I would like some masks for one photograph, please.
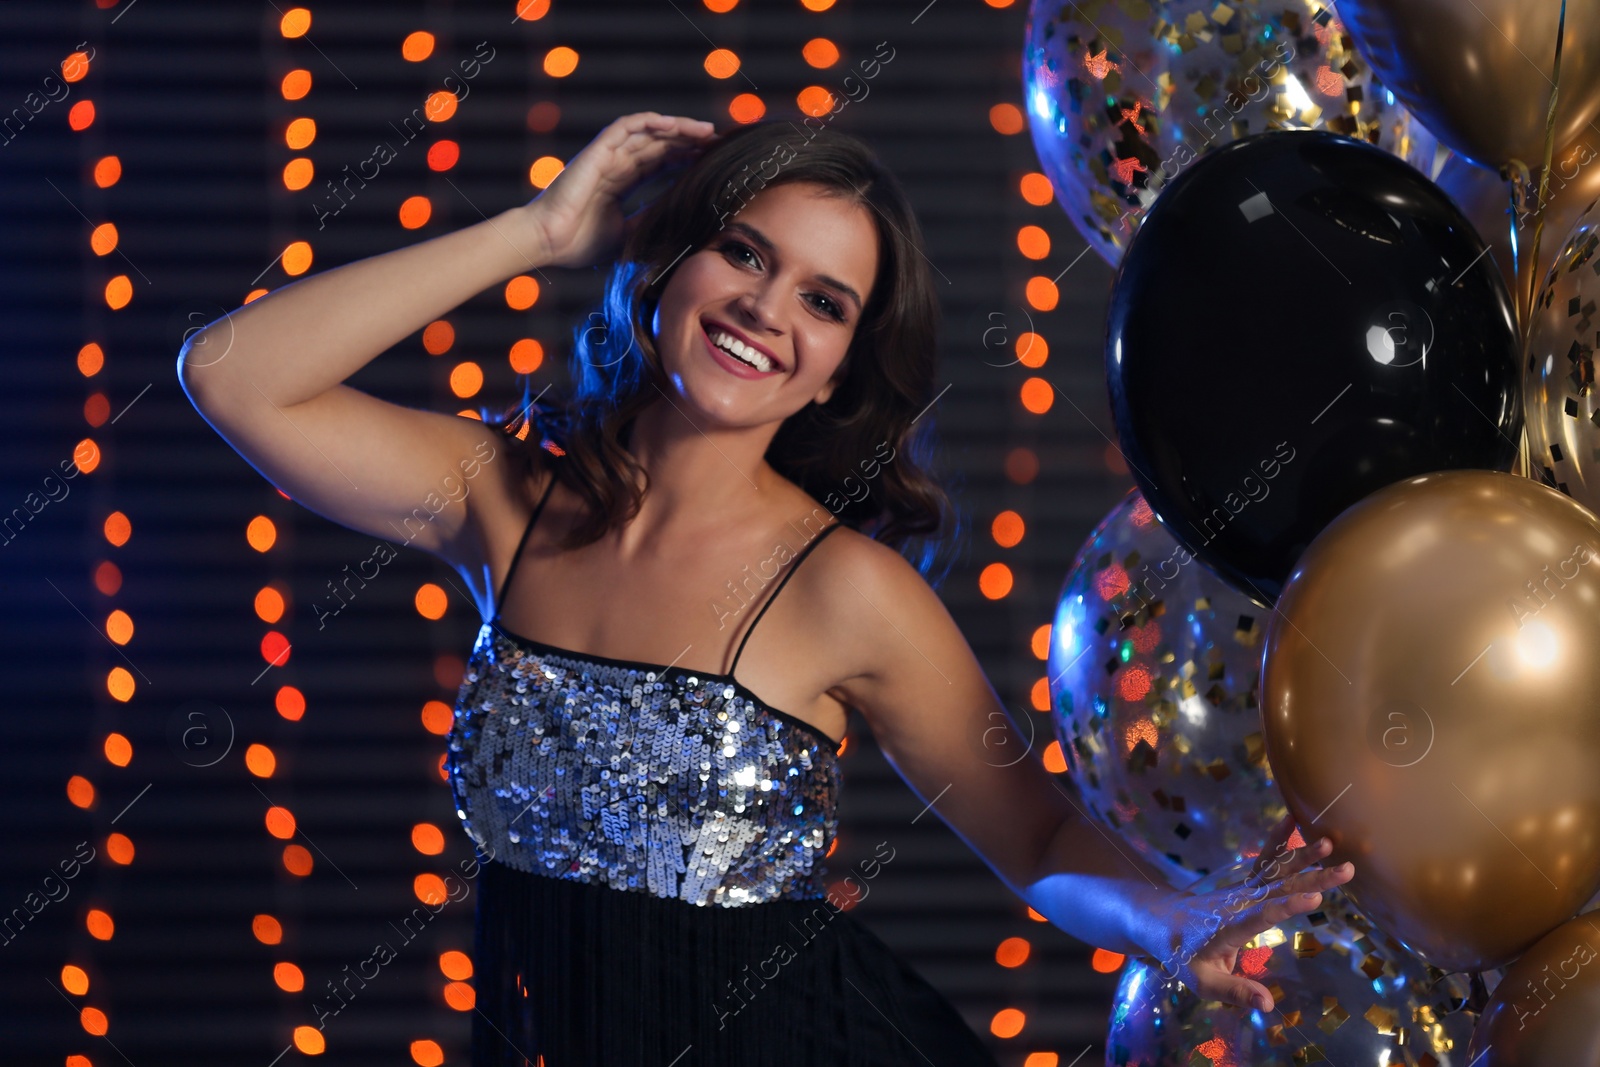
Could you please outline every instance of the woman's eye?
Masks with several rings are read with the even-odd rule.
[[[741,262],[753,262],[758,265],[760,260],[749,246],[735,242],[731,242],[723,246],[724,254]],[[739,258],[746,255],[750,256],[749,261]]]
[[[843,312],[836,302],[826,296],[818,295],[816,298],[819,309],[825,314],[832,318],[842,320],[843,318]]]

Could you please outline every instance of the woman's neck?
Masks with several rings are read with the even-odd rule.
[[[763,457],[778,427],[771,425],[732,429],[703,429],[693,423],[680,402],[663,397],[643,409],[633,420],[625,447],[648,474],[650,484],[637,514],[622,533],[624,550],[658,538],[663,530],[747,521],[768,513],[782,480]]]

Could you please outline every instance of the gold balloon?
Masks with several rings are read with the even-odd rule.
[[[1480,165],[1498,168],[1514,157],[1531,169],[1543,165],[1546,124],[1561,3],[1517,0],[1345,0],[1337,8],[1363,57],[1373,66],[1382,82],[1438,140]],[[1554,143],[1565,146],[1580,136],[1600,111],[1600,0],[1574,0],[1566,5]]]
[[[1594,915],[1579,915],[1544,936],[1509,968],[1495,988],[1469,1042],[1465,1061],[1475,1067],[1585,1067],[1600,1063],[1600,927]]]
[[[1591,131],[1553,155],[1549,183],[1544,202],[1538,266],[1533,263],[1534,229],[1539,220],[1537,194],[1540,167],[1532,169],[1532,191],[1518,211],[1512,209],[1508,181],[1502,179],[1497,171],[1475,165],[1463,157],[1452,153],[1437,176],[1436,183],[1453,199],[1486,243],[1511,292],[1520,318],[1526,317],[1535,282],[1552,263],[1563,242],[1588,207],[1600,196],[1600,134]],[[1515,257],[1512,248],[1513,229],[1518,251]]]
[[[1384,488],[1347,509],[1314,540],[1299,560],[1268,626],[1262,681],[1263,722],[1270,766],[1306,841],[1326,834],[1335,846],[1324,867],[1352,861],[1355,875],[1345,888],[1364,914],[1421,959],[1446,972],[1499,968],[1574,913],[1600,889],[1600,549],[1596,518],[1572,499],[1535,481],[1495,471],[1455,470],[1425,474]]]

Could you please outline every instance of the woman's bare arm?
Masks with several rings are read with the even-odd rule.
[[[626,116],[607,127],[537,199],[473,225],[292,282],[216,320],[188,339],[179,357],[179,379],[200,414],[253,466],[294,500],[341,525],[387,539],[397,537],[475,570],[481,543],[470,531],[484,489],[502,500],[516,490],[515,465],[501,460],[505,439],[476,420],[389,403],[342,384],[378,355],[480,292],[542,265],[574,266],[602,260],[616,248],[624,229],[619,200],[674,150],[700,143],[712,131],[709,123],[645,113]],[[478,478],[485,463],[492,474]]]
[[[843,680],[830,690],[863,713],[881,750],[900,775],[1017,895],[1056,926],[1095,946],[1152,958],[1202,996],[1245,1006],[1256,994],[1271,999],[1263,984],[1231,972],[1238,949],[1259,932],[1317,905],[1300,893],[1317,892],[1349,880],[1350,871],[1303,869],[1327,853],[1327,843],[1298,850],[1244,893],[1193,894],[1172,888],[1158,871],[1096,821],[1039,760],[1048,736],[1024,737],[993,691],[969,646],[937,596],[909,564],[893,550],[864,538],[846,538],[833,543],[835,565],[818,571],[819,601],[832,606],[815,616],[833,646],[828,660],[839,664]]]
[[[479,292],[536,265],[544,252],[521,207],[462,229],[316,274],[285,286],[227,314],[190,338],[179,357],[179,378],[195,406],[224,439],[270,481],[302,505],[349,528],[441,553],[464,531],[471,488],[507,485],[498,478],[477,478],[481,463],[506,472],[496,431],[474,420],[390,403],[342,384],[372,359]]]

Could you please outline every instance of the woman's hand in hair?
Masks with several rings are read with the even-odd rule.
[[[610,258],[619,250],[632,220],[623,216],[621,205],[630,193],[664,165],[692,154],[716,136],[713,124],[703,120],[645,112],[622,116],[600,132],[565,168],[540,195],[525,205],[535,240],[542,245],[537,263],[570,267],[594,265]]]

